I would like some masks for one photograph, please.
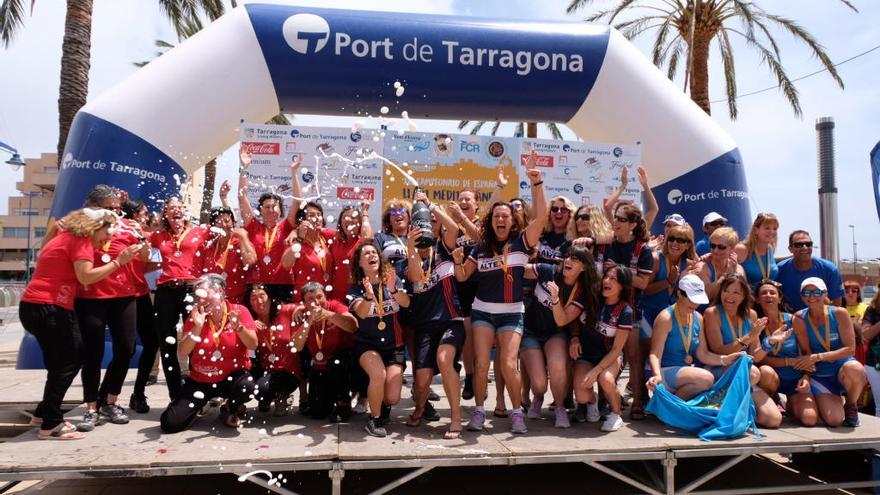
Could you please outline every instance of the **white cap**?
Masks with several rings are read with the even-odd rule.
[[[678,288],[685,292],[690,301],[697,304],[708,304],[709,300],[705,291],[705,286],[702,280],[695,274],[689,274],[682,277],[679,281]]]
[[[670,222],[678,226],[686,225],[685,219],[679,214],[677,213],[666,216],[663,223],[666,224]]]
[[[827,292],[827,287],[825,283],[821,278],[815,277],[809,277],[802,281],[800,288],[802,292],[808,285],[812,285],[821,290]]]
[[[726,223],[728,220],[724,217],[718,213],[713,211],[704,216],[703,221],[703,225],[711,223],[718,220],[722,220]]]

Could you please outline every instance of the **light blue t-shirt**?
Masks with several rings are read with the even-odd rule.
[[[838,267],[829,261],[813,256],[811,267],[805,271],[800,271],[796,269],[793,258],[785,259],[778,264],[779,269],[778,276],[776,280],[782,284],[785,302],[790,306],[793,311],[797,311],[806,307],[800,296],[800,286],[803,280],[810,277],[818,277],[824,281],[828,289],[828,296],[831,300],[844,296],[843,284]]]

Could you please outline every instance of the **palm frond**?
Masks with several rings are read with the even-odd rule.
[[[737,96],[736,75],[733,53],[729,38],[727,33],[723,28],[718,39],[718,43],[721,54],[724,70],[725,82],[729,115],[731,120],[736,120],[738,113],[736,100]]]
[[[0,40],[4,48],[8,48],[12,42],[18,31],[23,26],[24,10],[23,0],[3,0],[0,4]],[[31,1],[31,9],[36,0]]]
[[[266,124],[285,125],[291,125],[291,122],[287,116],[283,113],[279,113],[266,122]]]
[[[553,138],[558,140],[562,140],[563,138],[561,131],[556,123],[548,122],[546,125],[550,131]]]
[[[665,53],[664,49],[667,45],[666,40],[671,24],[668,19],[660,27],[656,36],[652,51],[652,61],[656,67],[662,67],[664,60],[663,53]]]
[[[471,135],[476,135],[480,130],[486,123],[486,121],[481,121],[476,123],[473,127],[470,132]]]
[[[493,136],[497,135],[497,133],[500,127],[501,123],[501,121],[496,121],[493,126],[491,131],[491,135]]]
[[[674,81],[677,71],[679,61],[684,43],[682,38],[678,35],[677,39],[670,42],[673,46],[671,55],[669,59],[668,66],[667,75],[669,79]]]
[[[807,45],[813,53],[822,63],[837,83],[843,90],[844,86],[843,81],[824,49],[813,36],[794,21],[780,16],[762,11],[756,14],[759,18],[763,18],[776,23],[782,26],[792,34],[794,38],[801,41]]]
[[[459,120],[458,127],[457,125],[458,130],[462,130],[471,122],[468,120],[461,120],[460,122]]]
[[[860,11],[849,1],[847,0],[840,0],[840,1],[852,10],[857,13]]]
[[[566,11],[567,14],[571,14],[575,12],[585,6],[593,3],[593,0],[572,0],[570,4],[567,6]]]
[[[747,43],[759,52],[764,62],[776,78],[780,89],[790,104],[794,113],[798,118],[802,118],[802,110],[799,103],[799,98],[797,90],[794,85],[788,77],[781,63],[774,53],[763,45],[756,39],[745,37]],[[734,29],[730,32],[736,32]]]

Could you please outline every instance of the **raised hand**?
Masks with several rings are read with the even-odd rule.
[[[416,244],[418,240],[422,235],[422,230],[411,225],[409,231],[407,235],[407,245],[409,253],[413,253],[417,252]]]
[[[793,330],[789,328],[783,324],[780,328],[776,329],[768,338],[768,343],[775,345],[785,341],[791,336]]]
[[[528,156],[523,160],[523,164],[524,168],[528,171],[534,170],[537,166],[538,154],[535,150],[532,150]]]
[[[392,293],[397,290],[396,286],[397,282],[397,274],[393,269],[388,271],[385,282],[387,290]]]
[[[138,244],[133,244],[127,247],[122,251],[119,254],[116,260],[120,265],[124,265],[131,261],[143,247],[140,243],[136,243]]]
[[[229,180],[224,180],[219,190],[219,196],[221,199],[225,199],[228,195],[232,188],[230,183]]]
[[[645,168],[640,165],[637,169],[638,179],[641,186],[643,190],[649,189],[648,179],[647,178],[647,174]]]
[[[454,220],[459,221],[464,218],[463,212],[457,202],[449,202],[446,209],[448,213]]]
[[[624,190],[628,183],[628,168],[624,166],[621,171],[620,180],[620,188]]]
[[[502,163],[499,163],[497,167],[497,185],[501,188],[506,187],[508,183],[508,179],[504,172],[504,167]]]
[[[194,304],[190,316],[196,330],[201,330],[206,320],[206,313],[203,307],[199,304]]]
[[[298,170],[302,163],[302,159],[301,154],[297,153],[293,155],[292,160],[290,167],[292,173],[296,172]]]
[[[375,294],[372,285],[369,280],[369,279],[365,277],[361,280],[361,284],[364,289],[365,294],[368,299],[375,299]]]
[[[427,195],[422,191],[420,190],[414,194],[413,198],[413,202],[417,202],[422,201],[428,204],[429,202]]]
[[[464,251],[463,247],[459,246],[453,250],[452,254],[454,262],[454,263],[458,264],[462,264],[464,260]]]
[[[558,301],[559,295],[559,287],[555,282],[551,281],[545,285],[550,295],[551,301]]]
[[[251,153],[247,151],[242,147],[240,150],[240,164],[241,168],[246,169],[251,165],[252,161],[252,157]]]

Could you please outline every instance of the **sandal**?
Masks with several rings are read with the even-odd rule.
[[[38,439],[43,440],[77,440],[85,438],[84,434],[76,430],[76,427],[69,423],[63,422],[58,425],[47,434],[43,434],[42,429],[38,434]]]
[[[444,433],[443,438],[446,440],[455,440],[460,439],[462,434],[462,429],[456,430],[449,429]]]
[[[405,423],[407,427],[417,427],[421,426],[422,422],[422,416],[415,416],[415,413],[413,413],[408,416],[408,418]]]
[[[493,416],[497,418],[507,418],[509,415],[506,409],[507,408],[495,408],[493,411]]]
[[[643,406],[635,404],[631,406],[629,415],[631,420],[644,420],[646,417]]]

